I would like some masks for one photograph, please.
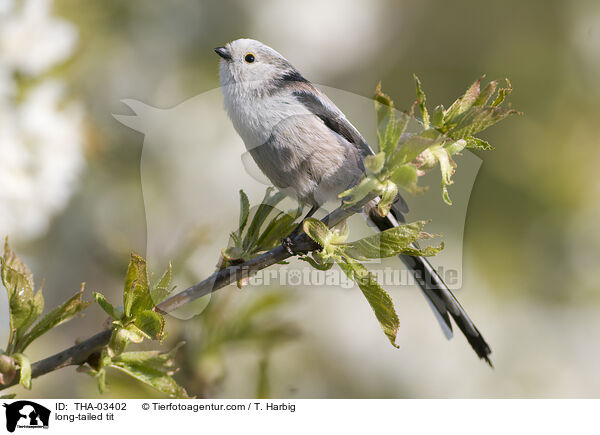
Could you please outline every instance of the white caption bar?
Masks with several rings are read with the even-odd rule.
[[[33,429],[46,429],[41,433],[80,434],[87,432],[96,433],[140,434],[139,429],[149,433],[161,433],[174,430],[198,433],[290,434],[351,433],[375,434],[380,433],[417,434],[441,433],[448,434],[469,434],[546,433],[572,433],[597,432],[596,412],[600,403],[596,400],[259,400],[253,399],[219,400],[201,399],[179,400],[24,400],[2,400],[0,423],[9,431],[17,434],[36,433]]]

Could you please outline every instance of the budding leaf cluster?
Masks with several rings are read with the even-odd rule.
[[[230,242],[228,247],[222,250],[218,267],[221,269],[233,264],[237,264],[247,261],[262,252],[272,249],[280,244],[282,238],[288,235],[296,226],[296,221],[302,212],[302,207],[290,212],[279,211],[276,207],[285,197],[281,192],[274,192],[274,188],[268,188],[261,203],[256,209],[249,222],[250,211],[249,200],[244,191],[240,189],[240,205],[239,226],[237,230],[230,233]]]
[[[145,339],[162,341],[165,337],[165,320],[163,315],[153,310],[154,306],[168,296],[172,290],[170,283],[172,275],[171,265],[154,286],[150,285],[148,276],[146,260],[140,256],[132,253],[125,281],[122,307],[115,307],[101,293],[95,292],[94,296],[99,306],[110,316],[112,333],[109,344],[103,349],[97,363],[79,369],[97,378],[100,390],[104,391],[106,387],[106,368],[114,368],[126,373],[160,391],[172,397],[187,397],[186,391],[171,377],[175,373],[174,362],[174,355],[181,343],[168,353],[162,353],[158,351],[124,352],[129,343],[140,343]]]
[[[23,353],[31,343],[50,330],[70,320],[92,303],[81,300],[85,286],[82,283],[80,291],[63,303],[40,318],[44,308],[44,300],[41,288],[34,292],[34,281],[32,272],[28,267],[11,249],[6,238],[1,259],[0,274],[1,280],[7,292],[9,307],[9,339],[4,351],[0,351],[0,385],[5,385],[11,382],[19,370],[19,382],[27,389],[31,388],[31,366],[29,358]]]
[[[434,167],[439,164],[442,179],[441,183],[442,197],[447,204],[452,204],[448,191],[456,166],[452,156],[458,154],[464,149],[490,150],[494,148],[484,140],[474,136],[480,132],[509,116],[518,112],[508,106],[503,106],[505,99],[512,91],[512,87],[508,79],[506,88],[498,88],[499,81],[489,82],[482,91],[480,87],[483,77],[474,82],[467,91],[446,109],[441,105],[437,106],[431,116],[426,105],[426,96],[419,79],[415,76],[417,99],[409,112],[400,112],[395,109],[392,99],[381,91],[381,83],[377,86],[374,97],[375,109],[377,114],[378,154],[365,158],[365,177],[355,186],[339,195],[347,206],[355,205],[368,195],[374,193],[380,196],[378,211],[382,216],[387,215],[401,188],[415,195],[426,189],[418,185],[418,178]],[[419,132],[406,133],[408,123],[413,118],[415,107],[419,109],[421,116]]]

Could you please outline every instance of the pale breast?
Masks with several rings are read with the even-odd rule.
[[[265,143],[269,138],[277,126],[291,117],[309,114],[308,110],[296,102],[282,95],[267,96],[262,98],[252,98],[251,100],[246,96],[237,94],[225,99],[225,106],[235,128],[238,133],[243,140],[248,150]]]
[[[259,167],[275,186],[302,202],[314,205],[335,199],[337,195],[358,179],[362,171],[359,153],[356,148],[326,126],[324,122],[288,95],[279,94],[258,99],[254,98],[252,104],[247,104],[239,95],[232,98],[226,108],[237,132],[241,137]]]

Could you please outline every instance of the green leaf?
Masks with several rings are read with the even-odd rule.
[[[299,257],[297,258],[308,263],[313,267],[318,270],[325,271],[331,269],[335,262],[330,259],[325,259],[317,252],[312,252],[311,256],[307,255]]]
[[[495,148],[486,141],[472,136],[468,136],[466,139],[466,148],[468,149],[487,150],[492,150]]]
[[[441,184],[442,188],[442,193],[443,199],[448,205],[452,204],[447,190],[447,186],[453,183],[451,178],[454,172],[455,166],[456,166],[449,154],[447,149],[441,146],[437,146],[432,147],[431,151],[439,162],[442,178]]]
[[[140,381],[171,397],[184,398],[188,397],[184,388],[178,385],[172,376],[175,372],[175,354],[177,350],[183,343],[179,343],[174,349],[167,353],[162,353],[155,351],[128,352],[120,355],[112,360],[111,367],[118,369]]]
[[[96,301],[99,305],[109,316],[115,320],[121,320],[124,313],[118,311],[111,303],[107,301],[104,295],[98,292],[94,292],[93,295]]]
[[[240,237],[246,225],[248,219],[249,213],[249,201],[247,196],[243,190],[239,190],[240,198],[240,207],[239,226],[238,233]]]
[[[378,125],[386,122],[385,116],[387,111],[389,107],[393,108],[394,106],[393,100],[386,94],[382,92],[382,85],[380,81],[376,87],[374,95],[374,99],[376,111],[377,111],[379,115],[379,111],[383,112],[381,118],[378,117]]]
[[[151,310],[146,310],[141,312],[137,315],[134,323],[140,330],[153,339],[162,339],[164,332],[165,321],[163,316]]]
[[[17,329],[16,340],[14,349],[23,349],[22,344],[23,339],[27,333],[30,327],[39,317],[43,311],[44,307],[44,300],[42,292],[42,288],[40,288],[35,294],[30,304],[31,308],[30,314],[26,321]]]
[[[82,300],[84,285],[82,284],[80,291],[59,306],[54,309],[47,314],[34,326],[31,329],[19,344],[18,348],[21,352],[25,350],[27,346],[36,339],[50,330],[70,320],[78,313],[89,306],[92,302],[88,301],[88,302]]]
[[[360,202],[372,192],[378,192],[382,186],[378,179],[374,177],[368,176],[362,179],[360,183],[353,187],[339,194],[338,198],[342,199],[344,206],[349,207],[354,205]]]
[[[306,234],[313,240],[319,244],[324,250],[329,246],[332,234],[328,227],[324,223],[317,219],[311,217],[304,220],[303,225],[303,229]]]
[[[380,216],[385,217],[389,213],[390,209],[396,198],[398,193],[398,186],[392,181],[388,180],[383,184],[383,188],[380,192],[381,196],[380,200],[377,204],[377,209]]]
[[[9,393],[11,394],[0,395],[0,399],[4,400],[4,399],[8,400],[12,399],[16,397],[16,393]]]
[[[409,192],[414,194],[422,192],[423,189],[417,186],[418,179],[417,168],[410,164],[406,164],[395,167],[390,176],[390,180],[398,186],[403,188]]]
[[[302,259],[320,270],[325,270],[329,269],[328,263],[333,260],[337,262],[341,259],[339,255],[339,245],[347,239],[348,231],[344,221],[341,226],[336,226],[332,231],[322,222],[313,218],[306,218],[303,224],[304,232],[313,240],[323,247],[321,252],[312,252],[313,260],[306,257]]]
[[[0,274],[3,284],[7,290],[9,306],[9,342],[7,346],[7,352],[12,353],[27,330],[30,325],[34,323],[43,310],[44,305],[44,301],[41,289],[36,293],[34,293],[34,287],[33,276],[30,270],[10,248],[8,242],[8,237],[5,241],[4,252],[1,261]]]
[[[445,246],[444,241],[437,247],[433,247],[417,248],[414,246],[410,246],[404,249],[403,253],[407,255],[414,256],[420,256],[425,257],[430,256],[434,256],[443,250]]]
[[[460,139],[472,136],[486,129],[511,115],[519,113],[518,111],[505,107],[483,106],[478,106],[458,116],[455,120],[456,124],[445,134],[454,139]]]
[[[446,145],[445,143],[444,147],[449,155],[451,156],[457,154],[458,154],[466,148],[467,142],[465,139],[460,139],[456,141],[449,141]]]
[[[313,258],[306,256],[300,258],[318,269],[327,270],[326,264],[331,262],[332,258],[337,261],[343,256],[358,260],[364,260],[378,258],[385,258],[402,254],[430,256],[438,252],[444,247],[429,247],[422,250],[410,245],[420,239],[428,239],[434,236],[422,231],[427,221],[418,221],[408,224],[401,225],[359,240],[351,242],[344,242],[347,236],[347,232],[332,231],[322,222],[313,218],[307,218],[304,222],[303,227],[308,236],[324,248],[321,253],[313,252]]]
[[[379,83],[376,88],[374,96],[374,101],[377,118],[377,131],[379,143],[379,150],[386,155],[391,155],[395,148],[399,139],[405,128],[408,121],[408,117],[402,115],[400,120],[396,122],[396,113],[393,102],[390,97],[381,91],[381,83]]]
[[[135,343],[141,343],[144,338],[152,338],[142,330],[135,325],[135,323],[132,323],[121,329],[121,330],[128,341]]]
[[[491,106],[498,106],[502,104],[504,100],[512,91],[512,85],[509,79],[505,79],[507,84],[507,88],[500,88],[498,91],[498,95],[496,99],[491,103]]]
[[[490,81],[486,86],[481,92],[473,104],[473,106],[485,106],[491,97],[494,93],[498,85],[498,81]]]
[[[28,357],[21,353],[16,353],[11,356],[18,364],[20,368],[19,383],[24,387],[29,390],[31,389],[31,378],[32,376],[31,365]]]
[[[8,242],[8,238],[5,238],[4,253],[2,257],[2,264],[1,275],[2,281],[8,291],[10,299],[13,292],[33,292],[34,283],[33,280],[33,276],[30,270],[10,248]]]
[[[106,371],[104,368],[99,371],[97,375],[98,385],[99,390],[101,394],[105,393],[107,389],[106,382]]]
[[[385,161],[386,156],[384,152],[380,152],[379,154],[367,156],[364,161],[365,168],[369,174],[378,174],[383,168]]]
[[[432,119],[432,126],[435,128],[439,128],[443,127],[444,117],[444,107],[443,105],[439,105],[434,109],[434,113]]]
[[[156,305],[163,301],[172,291],[174,289],[170,285],[172,278],[172,265],[170,261],[167,269],[164,273],[158,282],[151,290],[151,297],[154,305]]]
[[[138,343],[142,342],[144,338],[150,338],[150,336],[145,333],[134,324],[130,324],[125,327],[118,327],[114,330],[107,348],[108,352],[108,356],[112,358],[123,353],[126,347],[129,342]]]
[[[120,354],[124,352],[128,343],[128,333],[122,328],[117,328],[113,330],[111,338],[107,347],[107,352],[109,357],[113,357]]]
[[[453,122],[456,117],[461,114],[465,112],[474,105],[480,93],[480,83],[484,76],[482,76],[471,85],[464,95],[457,99],[448,109],[444,114],[444,122],[447,123]]]
[[[345,242],[348,237],[349,233],[348,225],[345,220],[336,225],[330,229],[330,243],[335,244],[339,244]]]
[[[252,246],[256,243],[259,235],[260,229],[269,215],[277,204],[286,196],[282,192],[277,192],[271,195],[273,188],[268,188],[265,193],[263,200],[257,209],[253,217],[243,241],[243,250],[250,251]]]
[[[356,260],[362,260],[391,257],[401,254],[420,255],[428,254],[431,255],[434,251],[439,252],[439,248],[420,250],[410,245],[420,239],[428,239],[434,236],[423,232],[423,228],[427,221],[417,221],[412,223],[398,226],[353,242],[349,242],[340,246],[346,256],[350,257]]]
[[[271,249],[278,245],[283,237],[287,237],[293,230],[297,226],[295,222],[302,212],[302,208],[301,207],[291,213],[285,213],[281,212],[269,223],[256,242],[256,251],[263,251]]]
[[[424,128],[427,129],[430,127],[430,120],[428,112],[426,106],[426,95],[422,89],[420,79],[413,73],[414,80],[415,78],[417,101],[418,105],[421,112],[423,123]]]
[[[126,318],[131,318],[136,316],[139,312],[153,307],[153,302],[149,290],[146,260],[137,254],[132,253],[126,277],[124,293],[124,309]]]
[[[392,301],[390,297],[377,282],[375,275],[371,274],[364,266],[356,262],[351,259],[347,259],[347,262],[339,262],[340,267],[348,277],[356,282],[370,305],[383,331],[392,345],[395,347],[399,347],[396,343],[396,339],[399,327],[399,320]]]
[[[419,239],[428,239],[434,236],[422,231],[426,221],[419,221],[409,224],[402,225],[368,237],[352,242],[344,242],[347,236],[347,231],[337,229],[333,231],[329,230],[325,224],[315,218],[307,218],[302,226],[310,238],[323,247],[322,252],[313,252],[312,257],[304,256],[299,258],[320,270],[326,270],[330,268],[333,260],[339,263],[344,258],[351,261],[390,257],[401,254],[430,256],[439,252],[443,246],[420,249],[412,244]]]
[[[413,135],[409,137],[399,145],[397,152],[394,155],[390,165],[392,168],[402,164],[409,163],[419,156],[422,152],[440,141],[440,133],[434,130],[429,130],[417,135]]]

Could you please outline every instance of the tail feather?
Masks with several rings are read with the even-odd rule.
[[[483,359],[491,366],[492,364],[488,356],[491,352],[491,349],[458,301],[439,276],[428,260],[422,257],[414,257],[402,255],[400,257],[405,264],[413,273],[417,282],[432,305],[446,322],[447,325],[450,325],[448,314],[452,317],[454,321],[463,333],[474,350],[481,359]]]
[[[439,320],[443,330],[449,339],[452,335],[451,317],[462,332],[477,355],[493,367],[489,357],[491,349],[465,311],[439,275],[426,258],[402,255],[398,256],[412,273]],[[375,208],[371,208],[367,213],[369,220],[381,231],[397,226],[398,222],[394,216],[398,215],[398,220],[403,219],[400,213],[389,214],[385,219],[378,215]]]

